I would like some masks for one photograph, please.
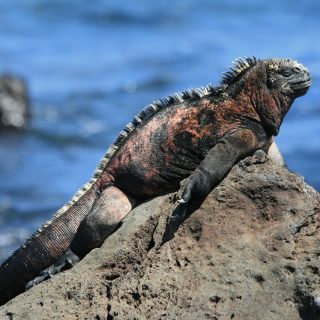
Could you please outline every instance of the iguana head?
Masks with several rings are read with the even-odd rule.
[[[224,77],[221,84],[224,90],[230,98],[240,101],[239,103],[248,103],[255,108],[262,124],[271,135],[277,135],[281,124],[286,114],[297,97],[304,95],[307,91],[311,84],[311,77],[310,73],[306,67],[294,60],[288,59],[271,59],[261,60],[254,58],[240,59],[235,62],[235,67],[230,70]]]
[[[275,90],[294,99],[305,94],[309,88],[311,84],[311,76],[309,71],[306,67],[294,60],[288,59],[271,59],[265,61],[266,68],[267,74],[267,87],[271,90]]]

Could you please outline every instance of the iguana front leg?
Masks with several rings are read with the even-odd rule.
[[[232,133],[221,140],[210,150],[205,158],[191,176],[188,178],[187,183],[183,190],[180,201],[180,207],[174,214],[173,219],[175,222],[183,220],[188,206],[193,198],[199,201],[203,200],[211,191],[216,186],[223,180],[234,165],[240,160],[247,156],[252,154],[259,149],[265,148],[270,142],[263,128],[258,123],[254,123],[251,128],[243,127],[236,130]]]
[[[86,217],[81,223],[73,240],[68,250],[57,260],[55,264],[42,271],[39,276],[27,283],[26,290],[40,283],[58,273],[73,266],[76,263],[89,252],[93,249],[101,246],[104,241],[118,226],[121,221],[131,210],[134,205],[134,200],[130,198],[119,189],[113,186],[109,186],[100,194],[94,203],[92,209]]]

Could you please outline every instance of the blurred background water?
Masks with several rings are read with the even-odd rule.
[[[100,158],[121,129],[141,109],[154,100],[191,87],[199,87],[210,83],[217,84],[221,76],[234,59],[240,56],[273,57],[286,57],[295,58],[309,67],[313,76],[313,86],[305,97],[298,99],[284,122],[277,140],[291,170],[303,175],[308,183],[320,191],[320,106],[319,92],[320,62],[320,2],[316,0],[239,1],[235,0],[119,1],[94,0],[90,1],[65,0],[14,0],[0,2],[0,73],[9,72],[23,76],[29,85],[32,107],[32,121],[28,129],[19,133],[0,132],[0,260],[4,258],[58,209],[89,179]]]

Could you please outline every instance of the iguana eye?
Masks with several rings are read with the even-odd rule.
[[[290,77],[292,74],[292,70],[288,69],[285,69],[282,73],[282,75],[286,77]]]

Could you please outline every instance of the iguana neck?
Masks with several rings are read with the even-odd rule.
[[[280,126],[293,101],[289,96],[285,96],[278,91],[269,90],[266,84],[267,82],[265,71],[263,67],[256,66],[254,72],[250,72],[247,76],[244,76],[241,82],[237,84],[238,90],[232,89],[233,94],[236,93],[235,99],[242,103],[246,103],[249,108],[253,108],[257,114],[260,122],[270,136],[275,136],[278,134]]]

